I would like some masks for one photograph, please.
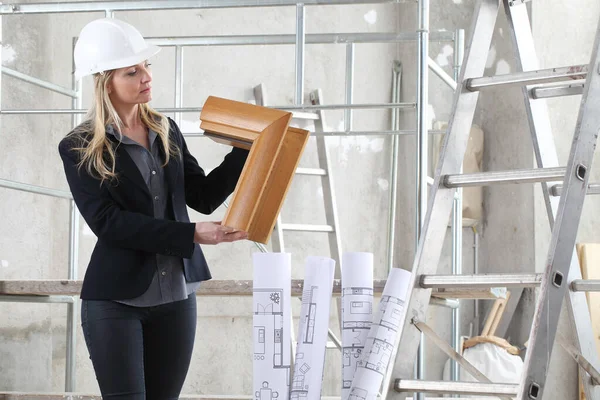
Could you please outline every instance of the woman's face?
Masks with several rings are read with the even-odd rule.
[[[149,65],[148,61],[132,66],[115,70],[114,74],[108,87],[109,96],[114,105],[116,103],[127,105],[146,103],[152,100],[151,86],[152,78],[152,74]]]

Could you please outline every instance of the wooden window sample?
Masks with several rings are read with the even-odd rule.
[[[210,96],[205,103],[200,116],[201,126],[206,135],[217,142],[251,150],[234,192],[228,209],[222,223],[226,226],[248,232],[250,240],[266,244],[269,240],[284,200],[309,137],[308,130],[289,127],[292,116],[290,112]]]

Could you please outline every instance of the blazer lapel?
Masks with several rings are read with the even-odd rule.
[[[125,176],[149,196],[150,196],[150,192],[138,168],[132,158],[131,158],[123,145],[119,143],[117,139],[111,135],[107,135],[109,139],[116,145],[115,154],[116,159],[115,164],[115,169],[117,173]]]

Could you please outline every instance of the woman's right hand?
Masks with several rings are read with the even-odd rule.
[[[224,226],[219,222],[197,222],[195,225],[194,242],[200,244],[216,244],[224,242],[232,242],[245,239],[249,236],[246,232],[237,231],[232,228]]]

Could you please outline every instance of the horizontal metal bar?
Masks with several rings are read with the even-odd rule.
[[[0,302],[8,302],[31,303],[48,303],[67,304],[74,303],[74,297],[72,296],[59,295],[47,296],[34,296],[12,295],[0,295]]]
[[[456,394],[477,395],[500,396],[506,395],[511,396],[516,396],[519,385],[511,384],[494,384],[474,382],[433,381],[407,380],[402,380],[398,379],[395,383],[395,390],[398,392],[423,392],[435,394]]]
[[[292,231],[315,232],[335,232],[334,227],[327,225],[321,225],[299,224],[281,224],[281,228],[286,231]]]
[[[595,195],[600,194],[600,184],[595,183],[597,184],[589,184],[588,186],[587,195]],[[561,183],[557,185],[553,185],[550,189],[550,194],[553,196],[561,196],[563,187]]]
[[[335,5],[358,4],[403,3],[403,0],[140,0],[136,1],[92,1],[24,4],[18,3],[0,5],[0,14],[8,15],[13,14],[63,13],[91,12],[121,11],[138,11],[192,9],[219,8],[258,7],[293,6],[297,4],[314,5]]]
[[[396,135],[401,136],[409,136],[417,134],[415,130],[382,130],[380,131],[323,131],[311,132],[310,136],[315,137],[328,137],[361,136],[392,136]],[[199,132],[187,133],[182,133],[186,137],[208,137],[203,133]],[[429,133],[431,135],[435,135],[444,134],[446,131],[438,130],[430,130]]]
[[[307,168],[297,168],[296,170],[296,174],[303,175],[321,176],[325,176],[327,175],[327,171],[323,169]]]
[[[378,131],[324,131],[310,132],[310,136],[315,137],[339,137],[362,136],[392,136],[396,135],[401,136],[409,136],[417,134],[415,130],[382,130]],[[209,137],[201,132],[184,133],[182,134],[186,137]],[[436,130],[430,130],[429,135],[437,135],[444,134],[446,131]]]
[[[472,78],[466,80],[466,88],[471,91],[476,91],[488,88],[503,86],[520,86],[534,84],[548,83],[560,81],[585,79],[587,75],[588,65],[579,65],[575,66],[547,69],[535,71],[520,72],[512,74],[499,75],[490,77]]]
[[[227,46],[268,45],[295,45],[296,34],[268,34],[266,35],[231,35],[183,37],[149,37],[145,39],[151,44],[159,46]],[[338,44],[361,43],[394,43],[416,41],[418,35],[412,32],[404,33],[398,33],[372,32],[370,33],[336,33],[314,34],[306,34],[306,44]],[[430,33],[430,40],[440,42],[450,41],[454,40],[454,32],[441,31]]]
[[[575,95],[580,95],[583,93],[584,85],[584,81],[579,81],[566,85],[542,86],[531,88],[531,97],[534,99],[561,97]]]
[[[600,292],[600,280],[575,280],[571,282],[571,290],[575,292]]]
[[[542,274],[478,274],[476,275],[422,275],[420,278],[420,286],[423,288],[442,289],[441,288],[447,289],[451,288],[462,289],[474,289],[503,287],[510,288],[535,287],[541,284]]]
[[[395,104],[387,103],[379,104],[343,104],[321,105],[275,106],[267,107],[269,108],[278,109],[286,111],[301,110],[322,110],[353,109],[411,109],[415,109],[415,103],[399,103]],[[81,109],[20,109],[7,110],[5,109],[0,111],[0,114],[4,114],[8,115],[15,114],[19,115],[26,114],[85,114],[89,110]],[[157,111],[165,113],[198,113],[202,111],[202,107],[185,107],[183,108],[157,108]]]
[[[72,98],[77,98],[78,94],[74,91],[70,89],[62,87],[58,85],[28,75],[9,68],[2,66],[1,72],[4,74],[15,78],[49,90],[68,96]]]
[[[42,187],[8,180],[0,179],[0,188],[5,188],[17,190],[25,192],[44,195],[54,197],[68,199],[73,199],[71,192],[60,190]]]
[[[505,171],[487,172],[468,174],[447,175],[443,177],[443,185],[448,188],[476,186],[487,186],[495,184],[506,184],[529,183],[554,181],[563,180],[567,168],[561,167],[556,168],[530,169]]]
[[[317,120],[319,119],[319,115],[315,113],[305,112],[292,112],[292,117],[293,119],[306,120]]]

